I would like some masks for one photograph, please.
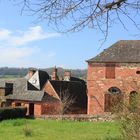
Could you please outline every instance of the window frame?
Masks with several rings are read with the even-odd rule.
[[[105,68],[105,78],[108,79],[115,79],[116,75],[116,72],[115,71],[116,67],[115,63],[106,63]]]

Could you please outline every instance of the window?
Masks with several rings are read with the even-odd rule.
[[[115,87],[112,87],[108,89],[109,93],[114,94],[121,94],[121,90],[119,88]]]
[[[105,103],[104,101],[105,105],[105,109],[104,107],[105,112],[109,112],[122,110],[122,106],[121,105],[123,102],[123,95],[120,89],[116,87],[110,87],[105,95]]]
[[[136,74],[140,74],[140,71],[136,71]]]
[[[115,64],[106,64],[106,70],[105,73],[106,71],[105,76],[107,79],[115,79]]]
[[[5,95],[8,95],[13,93],[13,83],[5,83],[5,88],[6,86],[5,91]]]
[[[6,107],[6,102],[2,102],[1,105],[1,107]]]

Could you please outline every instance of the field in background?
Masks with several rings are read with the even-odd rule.
[[[0,67],[0,78],[12,78],[23,77],[27,74],[28,70],[28,68],[12,68],[4,67]],[[86,79],[87,71],[86,69],[64,69],[60,67],[56,68],[58,69],[58,76],[62,77],[63,76],[65,71],[68,70],[70,70],[72,74],[72,76],[77,77],[84,79]],[[52,74],[54,70],[54,67],[50,68],[46,68],[41,70],[47,71],[49,75],[53,75]]]
[[[40,119],[34,120],[18,119],[16,120],[9,120],[0,122],[0,140],[12,140],[10,139],[17,140],[109,140],[108,138],[110,138],[110,140],[117,140],[117,138],[119,135],[119,128],[117,124],[113,122],[80,122],[64,121],[44,120],[38,120]],[[25,136],[25,132],[24,134],[25,129],[30,130],[31,134],[31,136]]]

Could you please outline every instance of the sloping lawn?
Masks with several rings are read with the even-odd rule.
[[[44,120],[38,120],[40,119],[35,120],[17,119],[15,120],[8,120],[0,122],[0,140],[92,140],[105,139],[108,137],[114,137],[111,139],[118,137],[119,135],[119,128],[115,123],[111,122],[80,122],[64,121]],[[25,131],[29,132],[28,131],[32,133],[31,136],[25,136]]]

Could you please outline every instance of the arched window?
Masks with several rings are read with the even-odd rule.
[[[108,89],[109,93],[114,94],[121,94],[121,90],[119,88],[115,87],[112,87]]]
[[[105,111],[108,112],[112,112],[114,109],[118,109],[116,107],[120,106],[120,105],[123,101],[123,95],[120,89],[116,87],[110,87],[105,95]]]
[[[6,106],[6,102],[2,102],[1,105],[1,107],[5,107]]]

